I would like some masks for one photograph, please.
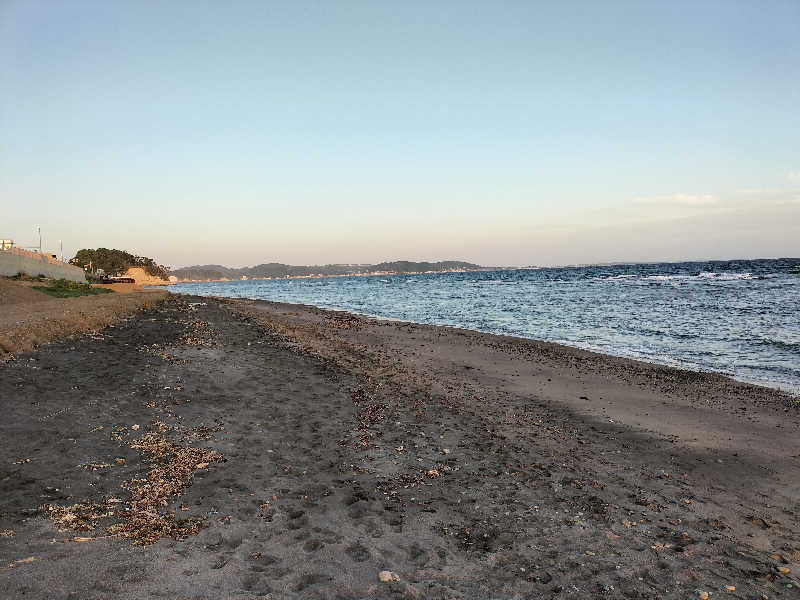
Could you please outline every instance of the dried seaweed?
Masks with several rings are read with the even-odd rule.
[[[60,506],[53,504],[44,505],[40,507],[40,510],[48,512],[50,518],[59,530],[63,531],[67,530],[84,531],[94,530],[97,521],[105,517],[114,516],[114,511],[108,506],[90,502],[78,503],[69,506]]]
[[[123,486],[132,493],[126,509],[121,515],[124,521],[111,527],[108,532],[134,541],[135,545],[148,545],[164,537],[183,538],[197,533],[203,524],[201,519],[193,518],[177,521],[174,514],[161,512],[171,498],[177,496],[191,484],[195,470],[208,467],[210,463],[224,461],[223,457],[215,451],[207,448],[186,447],[170,442],[154,433],[150,433],[131,442],[131,447],[149,455],[153,463],[146,479],[135,479],[127,481]]]

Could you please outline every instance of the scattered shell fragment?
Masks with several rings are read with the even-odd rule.
[[[384,570],[380,572],[378,576],[380,581],[386,583],[394,581],[399,581],[399,577],[396,573],[389,571]]]

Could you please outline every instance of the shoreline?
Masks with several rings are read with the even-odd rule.
[[[99,332],[48,345],[0,366],[0,434],[8,442],[0,447],[0,562],[10,595],[32,598],[107,597],[130,599],[155,596],[254,599],[410,598],[475,599],[502,597],[684,599],[704,592],[738,598],[791,596],[800,584],[800,537],[796,529],[796,506],[800,505],[800,408],[784,394],[717,375],[678,370],[549,343],[436,326],[369,319],[307,306],[170,294],[163,302]]]
[[[394,319],[342,310],[297,303],[288,303],[256,299],[233,298],[221,296],[202,296],[226,304],[267,308],[272,318],[277,313],[294,317],[305,312],[311,316],[312,326],[318,326],[326,320],[354,319],[383,326],[393,326],[399,328],[410,326],[437,335],[441,332],[450,332],[456,335],[476,338],[487,345],[508,346],[523,351],[527,350],[570,364],[581,360],[588,369],[606,369],[623,373],[626,377],[635,378],[647,383],[663,380],[672,385],[707,385],[725,389],[730,389],[774,399],[784,406],[800,409],[797,396],[783,389],[754,382],[744,381],[719,372],[680,367],[597,351],[546,340],[494,333],[447,325],[439,325]]]
[[[741,378],[725,372],[702,368],[696,365],[684,364],[677,361],[669,362],[665,361],[647,360],[636,355],[616,354],[582,346],[577,343],[573,345],[565,341],[556,342],[541,338],[520,336],[473,329],[440,323],[427,323],[418,321],[399,319],[322,305],[285,302],[248,298],[221,296],[197,296],[207,298],[212,298],[219,301],[239,301],[262,302],[280,305],[293,306],[350,315],[357,317],[387,322],[408,323],[417,325],[444,328],[515,340],[535,342],[573,350],[578,350],[603,357],[620,359],[651,366],[660,367],[693,373],[712,375],[723,377],[737,383],[775,390],[790,397],[800,403],[800,387],[782,382],[767,382],[755,379]],[[182,292],[169,292],[176,295],[193,295]]]

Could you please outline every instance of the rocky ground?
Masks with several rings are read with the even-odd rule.
[[[100,332],[48,346],[0,366],[0,435],[0,567],[9,597],[44,598],[720,598],[793,598],[799,593],[800,551],[796,517],[800,492],[798,409],[792,397],[719,377],[672,370],[544,344],[450,329],[371,320],[304,307],[255,302],[175,297]]]

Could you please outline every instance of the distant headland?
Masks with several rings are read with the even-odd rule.
[[[172,280],[189,282],[194,281],[221,281],[232,280],[334,277],[454,272],[487,271],[496,269],[496,267],[486,267],[462,261],[415,262],[411,261],[394,261],[375,264],[333,264],[310,266],[301,266],[278,263],[264,263],[252,267],[232,268],[219,265],[199,265],[170,270],[168,274]]]

